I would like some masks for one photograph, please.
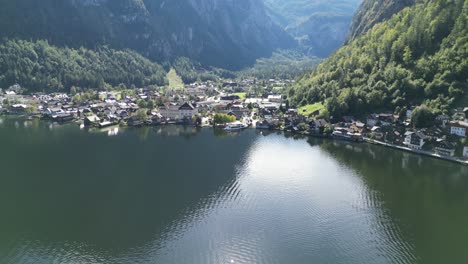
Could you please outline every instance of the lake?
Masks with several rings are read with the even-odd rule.
[[[177,126],[103,131],[87,131],[74,124],[60,126],[40,121],[29,121],[0,117],[0,263],[42,264],[57,263],[172,263],[176,264],[211,263],[430,263],[468,263],[468,168],[457,164],[376,146],[302,137],[280,133],[262,132],[251,129],[236,133]]]

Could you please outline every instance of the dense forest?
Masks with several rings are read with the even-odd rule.
[[[161,66],[146,59],[134,51],[126,50],[117,51],[104,46],[99,47],[95,50],[83,48],[75,49],[52,46],[46,41],[40,41],[32,42],[20,40],[5,40],[0,43],[0,87],[6,88],[10,85],[18,83],[29,91],[44,91],[48,92],[61,91],[67,91],[73,86],[84,88],[103,89],[110,86],[117,86],[124,83],[127,87],[135,86],[139,87],[150,85],[166,85],[166,72]]]
[[[220,78],[235,78],[237,73],[227,70],[208,66],[204,66],[199,63],[192,60],[186,57],[179,57],[172,62],[172,66],[185,84],[189,84],[198,81],[216,81]]]
[[[320,63],[321,59],[314,57],[304,55],[302,52],[290,50],[277,50],[270,58],[259,58],[253,66],[245,69],[239,73],[239,76],[244,77],[253,77],[261,79],[293,79],[302,74],[309,71],[314,67]]]
[[[379,110],[390,110],[398,112],[411,105],[425,104],[434,112],[447,112],[457,99],[464,97],[468,89],[468,0],[424,0],[402,10],[383,23],[376,24],[373,28],[337,51],[309,74],[303,76],[288,92],[289,97],[292,102],[299,105],[316,102],[325,102],[329,115],[338,116],[350,113],[356,114]]]

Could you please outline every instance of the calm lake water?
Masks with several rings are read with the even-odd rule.
[[[171,127],[131,129],[107,132],[93,132],[81,130],[75,124],[62,126],[36,121],[19,121],[2,118],[0,125],[0,263],[42,264],[57,263],[172,263],[176,264],[217,263],[357,263],[468,263],[468,168],[456,164],[371,145],[312,139],[248,130],[235,134],[228,134],[210,129]]]

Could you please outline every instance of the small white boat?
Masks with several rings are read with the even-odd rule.
[[[233,122],[235,123],[231,123],[227,125],[224,129],[224,130],[229,131],[233,131],[240,130],[244,129],[248,127],[246,124],[239,122]]]

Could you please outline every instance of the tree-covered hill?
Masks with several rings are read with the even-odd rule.
[[[94,50],[83,48],[76,49],[66,48],[61,48],[51,45],[46,41],[38,41],[34,42],[18,40],[5,40],[0,43],[0,87],[6,88],[13,84],[18,83],[29,91],[45,91],[49,92],[60,91],[67,91],[73,86],[85,88],[103,89],[110,85],[116,86],[122,83],[129,87],[133,85],[140,87],[150,85],[163,85],[167,82],[165,70],[159,65],[130,50],[122,50],[118,51],[104,46],[99,47]]]
[[[330,114],[336,116],[351,113],[355,114],[379,110],[399,110],[411,105],[424,103],[434,111],[447,111],[457,99],[462,98],[468,89],[468,0],[424,0],[414,4],[398,12],[385,22],[379,23],[367,32],[340,49],[310,73],[302,77],[288,93],[292,103],[301,104],[324,101]]]

